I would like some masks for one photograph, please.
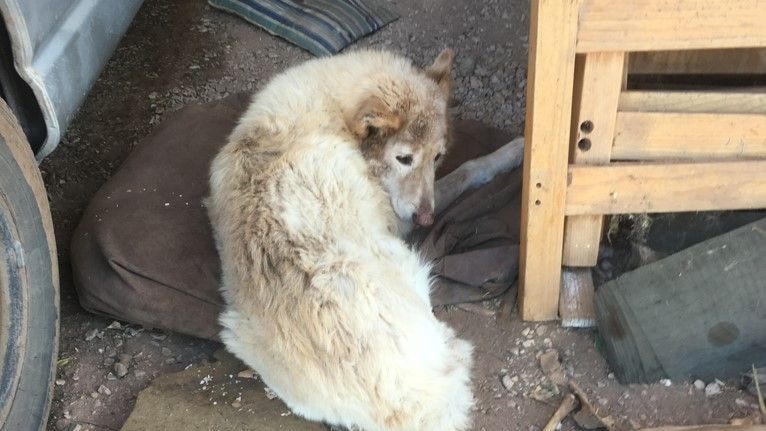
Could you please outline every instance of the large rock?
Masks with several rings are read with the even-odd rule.
[[[305,431],[327,431],[323,425],[306,421],[292,414],[283,402],[277,398],[269,399],[266,393],[266,388],[261,379],[239,378],[238,374],[246,368],[239,360],[222,350],[215,354],[218,361],[212,364],[194,366],[184,371],[159,377],[146,389],[140,393],[134,409],[121,431],[210,431],[270,431],[274,430]]]

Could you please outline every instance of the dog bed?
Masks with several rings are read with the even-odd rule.
[[[219,263],[203,201],[206,196],[209,164],[222,145],[249,101],[247,96],[235,95],[216,102],[185,107],[168,118],[150,135],[138,144],[119,169],[94,196],[73,235],[71,254],[74,280],[80,303],[89,311],[120,320],[216,340],[219,330],[217,319],[223,303],[218,291]],[[486,186],[466,193],[439,215],[431,229],[414,232],[412,241],[426,258],[434,261],[436,278],[432,298],[435,306],[496,298],[510,287],[517,275],[520,187],[520,172],[513,172],[497,178]],[[456,122],[454,144],[437,175],[445,175],[465,161],[493,151],[511,139],[508,133],[473,122]]]

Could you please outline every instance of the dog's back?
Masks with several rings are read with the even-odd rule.
[[[428,268],[393,232],[397,222],[387,195],[372,175],[358,145],[343,127],[341,108],[334,102],[352,78],[363,84],[372,69],[385,71],[387,54],[361,53],[312,62],[275,79],[256,99],[229,142],[216,159],[212,167],[210,211],[223,268],[223,293],[228,306],[220,321],[225,328],[221,336],[229,349],[262,375],[263,380],[297,413],[309,419],[342,425],[359,426],[368,431],[399,430],[447,431],[467,429],[472,401],[469,377],[471,347],[432,315],[428,292]],[[391,79],[402,79],[392,72]]]

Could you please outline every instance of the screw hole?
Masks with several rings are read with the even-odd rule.
[[[536,200],[535,203],[536,207],[537,206],[541,205],[541,201],[540,200]]]
[[[536,188],[538,188],[538,189],[542,187],[542,184],[538,182],[537,184],[536,182]]]
[[[591,149],[592,144],[590,140],[586,138],[582,138],[577,144],[578,148],[582,151],[587,151]]]
[[[585,133],[589,133],[593,131],[594,125],[592,121],[589,120],[583,121],[580,126],[580,130]]]

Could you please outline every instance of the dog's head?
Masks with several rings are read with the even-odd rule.
[[[360,147],[374,174],[378,177],[389,196],[394,210],[399,218],[423,226],[431,225],[434,220],[434,192],[435,172],[447,148],[449,137],[448,103],[451,96],[452,85],[451,70],[454,56],[451,50],[446,49],[436,59],[430,67],[410,73],[403,73],[391,79],[381,78],[374,90],[368,92],[346,117],[346,126],[361,142]]]

